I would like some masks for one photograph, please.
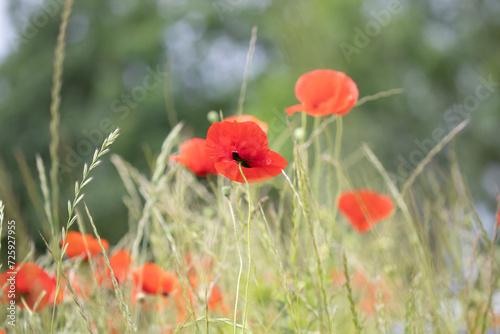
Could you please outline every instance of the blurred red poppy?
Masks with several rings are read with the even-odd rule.
[[[173,273],[164,270],[155,264],[148,262],[141,267],[137,268],[131,273],[134,281],[134,285],[136,292],[142,292],[155,295],[159,294],[166,296],[172,294],[178,285],[177,277]]]
[[[16,264],[11,272],[18,272],[13,274],[9,273],[4,273],[0,274],[0,287],[5,287],[3,295],[0,299],[2,303],[12,304],[13,300],[16,306],[24,308],[21,298],[25,301],[27,306],[32,310],[36,312],[42,310],[49,302],[52,295],[52,299],[56,295],[51,292],[55,289],[55,285],[49,275],[40,267],[37,264],[30,262],[20,264]]]
[[[326,69],[319,69],[303,74],[298,80],[295,87],[295,93],[297,98],[302,104],[292,106],[286,109],[287,114],[291,115],[296,112],[304,112],[312,116],[323,116],[332,114],[343,115],[347,114],[355,105],[359,96],[359,92],[356,85],[352,79],[342,72]]]
[[[124,281],[127,279],[130,268],[131,262],[131,257],[130,253],[126,250],[120,250],[113,255],[110,259],[110,264],[116,279],[119,283]],[[108,277],[111,277],[111,274],[109,268],[107,268]]]
[[[116,279],[119,284],[126,280],[128,277],[132,261],[131,260],[130,252],[126,250],[120,250],[109,258],[110,264]],[[102,258],[97,268],[95,276],[98,284],[106,286],[112,288],[113,286],[111,279],[111,272]]]
[[[393,203],[391,198],[373,191],[364,189],[363,189],[352,192],[346,192],[341,195],[338,202],[338,206],[341,213],[348,218],[354,228],[360,232],[365,232],[371,229],[373,225],[390,216],[393,210]]]
[[[218,307],[222,313],[227,313],[229,310],[229,306],[225,305],[224,298],[219,287],[217,285],[213,285],[212,291],[210,292],[210,296],[208,300],[208,306],[209,310],[213,311],[217,310]]]
[[[240,171],[239,166],[241,164],[243,173],[249,183],[253,183],[267,180],[279,174],[287,166],[287,162],[282,156],[268,148],[268,140],[264,131],[255,122],[232,122],[225,121],[212,124],[207,133],[206,148],[208,154],[215,163],[215,167],[219,173],[236,182],[244,183],[245,181]]]
[[[245,122],[250,121],[256,123],[266,134],[268,130],[268,125],[267,123],[260,120],[256,117],[251,115],[234,115],[225,118],[224,121],[228,121],[230,122],[234,121],[241,122]]]
[[[214,162],[209,158],[205,150],[205,140],[200,138],[193,138],[183,143],[180,147],[180,156],[171,155],[170,160],[174,161],[179,162],[194,173],[199,176],[203,177],[209,174],[218,174],[214,166]]]
[[[86,260],[88,260],[88,255],[92,256],[101,253],[101,248],[96,238],[89,234],[83,235],[79,232],[75,231],[71,231],[67,233],[66,243],[68,246],[66,252],[67,258],[82,257]],[[108,248],[109,244],[107,240],[101,238],[101,242],[105,250]],[[61,241],[61,247],[63,247],[63,241]]]

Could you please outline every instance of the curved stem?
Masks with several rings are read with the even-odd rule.
[[[338,201],[342,191],[342,170],[340,162],[341,143],[342,139],[342,117],[338,117],[336,122],[337,124],[334,155],[334,160],[336,165],[337,183],[337,192],[335,201]],[[334,205],[333,221],[336,221],[336,217],[338,212],[338,205]]]
[[[250,230],[251,210],[251,206],[250,189],[248,181],[243,172],[242,168],[242,164],[240,161],[239,166],[240,172],[245,182],[247,188],[248,206],[248,210],[247,233],[247,240],[248,262],[248,273],[245,292],[245,303],[243,320],[242,327],[242,333],[244,333],[246,324],[248,304],[248,295],[250,283],[251,275],[251,264],[252,260],[251,255]]]
[[[234,328],[233,333],[236,334],[237,320],[237,312],[239,296],[239,291],[240,283],[243,267],[243,261],[239,244],[237,230],[236,222],[234,212],[229,198],[227,198],[233,223],[235,237],[238,255],[239,256],[240,264],[237,282],[236,298],[235,303],[234,309],[233,330]]]
[[[234,303],[234,316],[233,323],[234,327],[233,333],[236,334],[236,317],[238,310],[238,299],[240,295],[240,286],[241,274],[243,271],[243,259],[241,256],[240,244],[238,240],[238,231],[236,225],[236,220],[234,217],[234,212],[232,204],[231,206],[231,201],[228,197],[227,202],[229,205],[229,211],[231,211],[231,218],[233,221],[234,232],[234,236],[236,239],[236,248],[238,251],[238,256],[240,259],[240,269],[238,273],[238,282],[236,285],[236,300]]]

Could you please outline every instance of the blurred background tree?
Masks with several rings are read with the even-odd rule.
[[[184,136],[204,137],[209,125],[206,115],[209,110],[222,110],[227,116],[236,112],[252,26],[258,26],[258,38],[252,64],[244,111],[270,123],[270,143],[281,131],[288,131],[283,124],[285,108],[297,103],[294,93],[295,82],[302,73],[317,68],[329,68],[346,72],[358,85],[361,97],[394,88],[404,88],[404,94],[368,103],[350,113],[344,120],[343,156],[356,150],[361,142],[368,142],[390,172],[403,178],[408,169],[412,170],[434,144],[461,121],[470,117],[468,128],[461,133],[455,145],[461,166],[467,176],[480,212],[490,220],[495,209],[495,193],[500,185],[499,95],[500,69],[500,3],[496,1],[430,0],[426,1],[388,0],[343,1],[255,0],[216,0],[202,1],[76,0],[69,24],[61,103],[61,206],[63,215],[66,199],[71,198],[74,181],[80,178],[83,163],[91,159],[94,148],[116,127],[121,127],[121,135],[111,149],[144,172],[175,122],[185,121]],[[22,151],[37,183],[35,156],[39,154],[49,169],[49,108],[53,57],[63,0],[48,0],[36,3],[26,0],[9,0],[8,5],[8,26],[2,35],[9,40],[10,51],[0,66],[0,154],[1,164],[0,197],[6,201],[6,215],[26,223],[34,240],[41,224],[23,184],[16,159]],[[112,164],[107,161],[95,173],[95,181],[88,187],[86,200],[103,237],[115,244],[125,232],[127,215],[122,199],[125,190]],[[291,153],[283,149],[282,155],[290,157]],[[441,152],[436,161],[446,158]]]

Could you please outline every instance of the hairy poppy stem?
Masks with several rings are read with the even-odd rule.
[[[338,117],[336,121],[337,125],[335,141],[334,160],[336,165],[337,187],[337,192],[335,200],[337,204],[342,192],[342,169],[340,161],[341,144],[342,136],[342,117]],[[334,205],[333,220],[336,221],[338,210],[338,205]]]
[[[245,330],[247,315],[248,301],[248,297],[251,275],[251,264],[252,260],[251,253],[250,232],[251,208],[251,204],[250,189],[248,181],[243,172],[242,167],[242,162],[239,162],[239,168],[240,172],[245,182],[247,188],[248,208],[247,234],[247,240],[248,262],[248,273],[245,292],[245,303],[243,321],[242,326],[242,334]]]
[[[230,211],[233,224],[237,250],[240,262],[237,284],[236,296],[234,309],[233,328],[234,328],[233,333],[236,334],[237,322],[237,314],[239,295],[240,282],[243,268],[243,261],[240,248],[238,239],[237,228],[234,211],[229,198],[227,196],[227,199],[229,206]]]

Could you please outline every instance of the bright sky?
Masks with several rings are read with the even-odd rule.
[[[7,10],[8,2],[6,1],[0,1],[0,61],[1,63],[4,59],[12,49],[8,37],[12,32],[12,27],[10,23],[10,19],[9,19]]]

